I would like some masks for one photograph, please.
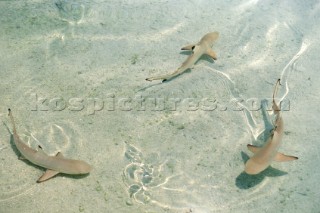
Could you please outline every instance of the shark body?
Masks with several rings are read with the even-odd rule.
[[[192,44],[182,48],[181,50],[187,50],[192,51],[192,53],[186,60],[177,70],[170,74],[162,75],[160,76],[150,77],[146,79],[147,81],[160,80],[165,81],[170,79],[182,73],[187,70],[192,68],[196,62],[200,59],[201,56],[205,54],[209,55],[212,59],[216,60],[217,58],[217,54],[211,49],[214,43],[218,38],[220,33],[216,32],[211,32],[202,37],[202,39],[196,44]]]
[[[50,156],[45,153],[39,145],[39,151],[31,148],[21,141],[16,129],[14,119],[12,115],[10,108],[9,110],[9,116],[11,120],[13,127],[13,135],[14,143],[16,147],[23,157],[34,164],[42,167],[47,169],[45,173],[39,178],[37,182],[42,182],[51,178],[59,173],[72,174],[74,175],[79,174],[86,174],[90,172],[92,168],[89,164],[83,161],[64,158],[62,154],[59,151],[56,156]]]
[[[275,99],[275,95],[277,88],[280,83],[280,78],[278,80],[273,93],[273,101],[272,108],[275,115],[275,121],[274,128],[270,137],[263,147],[259,147],[252,145],[248,144],[247,146],[250,151],[255,154],[246,162],[245,167],[245,173],[252,175],[257,174],[261,172],[266,169],[270,165],[272,161],[276,161],[281,162],[296,160],[298,159],[298,157],[285,155],[285,154],[278,152],[279,147],[283,136],[284,130],[284,125],[282,117],[280,111],[280,107],[276,104]]]

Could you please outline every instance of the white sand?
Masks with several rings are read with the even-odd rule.
[[[0,1],[0,101],[0,121],[5,123],[0,128],[0,212],[200,212],[317,212],[320,208],[319,165],[320,161],[319,130],[319,71],[319,2],[241,0],[229,1],[62,1],[56,3],[40,1]],[[244,111],[235,111],[236,106],[229,103],[226,112],[223,106],[235,98],[263,100],[271,97],[274,84],[281,76],[283,85],[277,96],[290,103],[290,110],[283,112],[286,133],[280,150],[285,153],[298,156],[299,161],[275,164],[260,175],[252,177],[243,174],[245,153],[251,155],[246,148],[247,143],[262,144],[267,137],[270,126],[262,111],[251,112],[250,102],[243,102]],[[9,107],[13,110],[19,133],[24,141],[34,147],[41,144],[45,152],[52,155],[60,151],[67,157],[85,160],[95,167],[89,176],[79,178],[61,175],[41,184],[35,182],[44,171],[20,160],[9,143],[10,135],[5,125],[12,128],[6,115]],[[203,35],[212,31],[219,31],[221,36],[213,48],[218,53],[218,60],[214,63],[206,56],[199,61],[193,70],[165,83],[144,81],[146,77],[171,72],[179,66],[187,56],[179,51],[182,46],[198,41]],[[203,99],[216,99],[221,103],[216,110],[207,111],[202,107],[188,106],[188,97],[201,104],[210,104]],[[185,101],[174,110],[175,98]],[[139,106],[139,97],[146,98],[146,103],[143,107]],[[156,106],[152,105],[155,97],[160,103]],[[43,105],[41,99],[47,99]],[[94,112],[94,107],[101,110]]]

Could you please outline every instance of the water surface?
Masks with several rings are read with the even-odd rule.
[[[231,1],[94,1],[59,0],[50,2],[40,1],[0,1],[0,89],[0,118],[3,124],[0,130],[0,202],[1,212],[258,212],[318,212],[320,207],[317,202],[320,198],[319,178],[320,148],[318,144],[319,122],[319,79],[319,26],[320,2],[239,0]],[[300,158],[297,162],[273,163],[273,167],[256,176],[249,176],[243,173],[244,163],[251,154],[246,148],[247,143],[262,145],[268,137],[273,122],[266,103],[260,110],[260,104],[271,98],[274,84],[279,77],[283,80],[278,96],[283,102],[283,117],[285,124],[285,133],[280,151]],[[60,175],[39,185],[35,182],[44,170],[20,160],[10,142],[11,125],[6,113],[9,107],[13,110],[19,133],[24,142],[35,148],[40,144],[46,153],[53,155],[60,151],[67,157],[84,160],[93,165],[94,169],[88,177]],[[146,77],[170,72],[178,68],[189,54],[180,52],[181,47],[197,41],[205,34],[217,30],[221,36],[213,48],[219,54],[216,62],[204,56],[193,69],[166,83],[144,81]]]

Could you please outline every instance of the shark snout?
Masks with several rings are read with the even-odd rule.
[[[209,33],[205,36],[208,38],[209,38],[209,40],[211,43],[218,39],[219,37],[219,32],[213,32]]]
[[[83,161],[80,161],[77,166],[77,167],[79,174],[86,174],[88,173],[93,169],[92,166],[87,163]]]

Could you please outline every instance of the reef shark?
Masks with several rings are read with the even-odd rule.
[[[280,107],[276,104],[275,100],[275,96],[278,86],[281,83],[279,78],[274,88],[273,97],[273,102],[272,106],[273,112],[275,116],[274,129],[273,127],[272,133],[270,137],[263,147],[259,147],[252,145],[248,144],[247,146],[250,151],[255,154],[246,162],[245,167],[245,173],[252,175],[257,174],[265,170],[270,165],[272,161],[276,161],[281,162],[296,160],[299,158],[294,156],[289,156],[279,152],[278,151],[282,138],[284,131],[284,125],[282,117],[280,111]]]
[[[11,111],[9,108],[9,116],[13,126],[13,134],[14,143],[16,147],[23,157],[19,159],[26,159],[34,164],[47,169],[45,173],[37,180],[38,183],[47,180],[60,173],[70,174],[74,175],[79,174],[86,174],[90,172],[92,168],[89,164],[83,161],[79,160],[68,159],[63,157],[62,153],[58,152],[56,156],[48,156],[42,149],[39,145],[39,151],[31,148],[21,141],[16,129],[14,119]]]
[[[202,37],[202,39],[196,44],[192,44],[184,47],[180,50],[187,50],[192,51],[192,53],[180,67],[175,71],[173,73],[164,75],[146,78],[147,81],[158,80],[166,81],[180,74],[188,69],[191,69],[195,63],[199,60],[202,55],[205,54],[209,55],[212,59],[217,60],[217,54],[211,49],[213,45],[213,43],[217,40],[219,36],[219,32],[211,32]]]

